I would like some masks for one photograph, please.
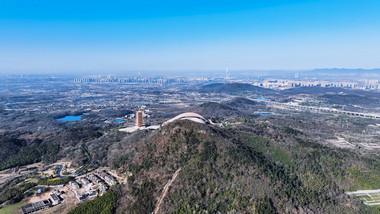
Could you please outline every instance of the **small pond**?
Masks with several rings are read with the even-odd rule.
[[[81,116],[82,116],[84,115],[79,115],[77,116],[66,116],[61,118],[55,119],[58,121],[81,121]]]
[[[273,113],[255,113],[262,116],[275,115]]]
[[[254,100],[259,101],[267,101],[269,99],[267,98],[254,98]]]

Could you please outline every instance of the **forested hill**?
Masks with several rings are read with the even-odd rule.
[[[155,209],[160,213],[319,213],[370,213],[371,211],[360,202],[345,195],[343,188],[359,187],[349,169],[359,166],[368,166],[368,170],[379,170],[379,166],[371,167],[376,160],[361,158],[349,151],[325,147],[306,139],[303,133],[292,130],[280,130],[269,126],[248,121],[238,126],[229,128],[221,128],[216,126],[199,124],[189,121],[178,121],[155,132],[147,133],[134,133],[137,137],[133,137],[136,152],[131,156],[129,151],[134,147],[124,140],[117,144],[118,151],[113,149],[107,158],[124,157],[128,158],[115,159],[115,166],[129,174],[128,184],[122,187],[118,201],[118,213],[151,213]],[[379,188],[377,183],[370,183],[371,188]],[[167,192],[163,191],[166,187]]]

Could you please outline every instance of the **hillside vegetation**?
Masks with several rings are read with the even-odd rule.
[[[177,179],[173,183],[160,209],[160,213],[213,213],[217,212],[258,213],[369,213],[372,212],[360,202],[345,195],[343,189],[353,187],[359,187],[360,183],[352,182],[353,176],[349,169],[356,167],[365,168],[376,176],[380,174],[379,167],[370,164],[379,160],[367,159],[362,159],[349,151],[329,148],[305,139],[300,133],[276,130],[271,127],[248,122],[238,127],[228,129],[198,124],[188,121],[179,121],[156,132],[151,133],[140,139],[137,148],[138,154],[132,158],[120,160],[117,166],[122,166],[122,170],[131,173],[127,184],[123,189],[123,197],[119,199],[120,205],[117,209],[122,213],[151,213],[164,186],[178,168],[182,168]],[[380,188],[379,184],[372,183],[367,187],[374,188]],[[118,155],[123,156],[123,150]]]

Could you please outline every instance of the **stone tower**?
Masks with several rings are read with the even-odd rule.
[[[143,118],[143,112],[140,110],[139,109],[136,113],[136,116],[135,125],[139,127],[145,126]]]

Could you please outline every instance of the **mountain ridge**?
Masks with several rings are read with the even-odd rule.
[[[334,210],[338,210],[344,213],[355,213],[359,210],[365,210],[359,202],[344,195],[336,183],[325,173],[321,174],[325,181],[315,177],[314,172],[310,172],[306,162],[299,168],[305,171],[305,176],[301,174],[297,175],[295,161],[286,150],[281,149],[280,146],[285,146],[320,149],[318,145],[298,139],[285,145],[279,145],[269,138],[272,131],[260,125],[249,125],[241,130],[223,128],[186,121],[177,121],[153,133],[148,134],[141,141],[137,150],[138,154],[133,160],[125,164],[123,168],[132,174],[128,179],[128,185],[122,190],[127,199],[121,199],[119,210],[126,213],[151,213],[166,183],[178,169],[182,169],[170,188],[166,197],[162,202],[160,213],[190,213],[240,212],[267,213],[262,210],[270,210],[276,213],[329,213]],[[249,130],[254,137],[252,139],[243,134]],[[322,173],[322,169],[317,172]],[[345,206],[350,203],[350,207]]]

